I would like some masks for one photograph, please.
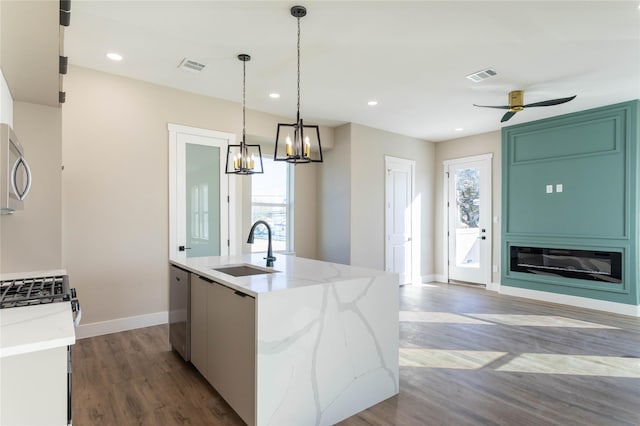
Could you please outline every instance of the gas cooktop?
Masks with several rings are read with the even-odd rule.
[[[7,308],[29,306],[50,303],[70,301],[76,298],[75,289],[69,288],[68,276],[66,275],[34,278],[25,278],[10,280],[0,281],[0,308]]]

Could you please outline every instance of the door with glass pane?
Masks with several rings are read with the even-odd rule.
[[[229,189],[227,176],[224,171],[226,147],[234,135],[199,129],[170,125],[170,257],[177,258],[225,255],[229,253],[229,205],[228,201]]]
[[[448,274],[449,280],[468,282],[489,285],[491,278],[491,156],[465,158],[445,162],[445,177],[447,181],[447,197],[448,227],[447,231],[448,249]]]

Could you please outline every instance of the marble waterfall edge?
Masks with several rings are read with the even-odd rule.
[[[348,279],[341,281],[288,290],[287,297],[274,293],[261,294],[257,299],[257,425],[331,425],[398,393],[399,389],[398,348],[398,283],[396,274],[382,274],[377,276]]]

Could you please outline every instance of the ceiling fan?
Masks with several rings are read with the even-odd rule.
[[[472,104],[475,106],[491,108],[504,109],[508,110],[501,119],[501,122],[506,122],[517,112],[521,111],[525,108],[534,107],[551,106],[566,103],[576,98],[576,95],[569,97],[549,100],[528,104],[524,104],[524,91],[518,90],[509,92],[508,99],[509,97],[509,106],[493,106]]]

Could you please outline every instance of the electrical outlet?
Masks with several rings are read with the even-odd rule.
[[[498,265],[493,265],[493,268],[492,269],[494,273],[497,273],[498,271]]]
[[[546,193],[553,193],[553,185],[546,185]]]
[[[556,192],[559,193],[563,192],[563,184],[556,184]]]

